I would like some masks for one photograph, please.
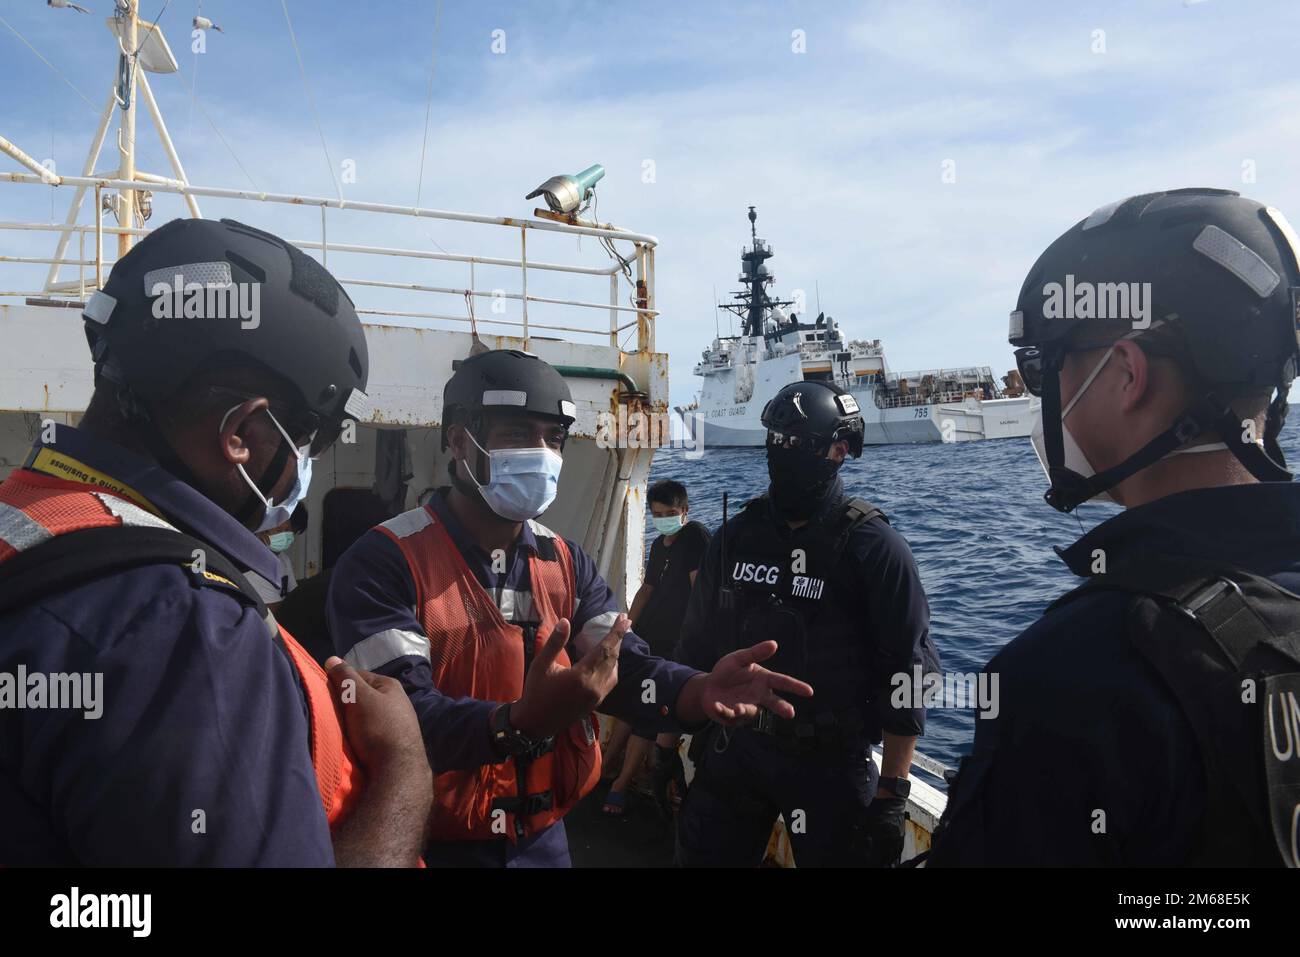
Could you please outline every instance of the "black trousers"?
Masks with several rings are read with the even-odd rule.
[[[723,750],[724,739],[717,734],[708,742],[678,819],[676,857],[679,867],[753,867],[761,863],[777,814],[784,816],[797,867],[855,866],[850,846],[853,831],[875,794],[879,774],[866,748],[792,754],[778,747],[778,741],[748,729],[732,729]]]

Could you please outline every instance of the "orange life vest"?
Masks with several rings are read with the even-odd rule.
[[[146,502],[130,489],[64,480],[26,469],[18,469],[0,484],[0,563],[55,536],[91,528],[126,525],[171,526],[148,508]],[[311,755],[320,795],[330,826],[334,829],[349,814],[363,783],[362,767],[352,756],[324,671],[285,629],[277,626],[289,657],[298,672],[308,705]],[[209,579],[221,577],[205,571]]]
[[[427,506],[403,514],[378,527],[399,546],[408,564],[417,591],[417,618],[429,641],[433,684],[443,695],[509,703],[522,696],[526,667],[524,628],[506,621],[496,604],[475,577],[434,511]],[[556,735],[553,747],[541,756],[487,764],[475,769],[435,773],[435,802],[428,837],[435,841],[483,840],[504,837],[515,842],[554,823],[594,787],[600,776],[599,727],[594,713]],[[530,663],[559,619],[572,619],[576,589],[572,557],[563,539],[534,522],[540,550],[528,557],[533,606],[541,622],[535,629]],[[571,663],[563,650],[556,660],[564,667]]]

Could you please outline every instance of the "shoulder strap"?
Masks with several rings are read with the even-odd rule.
[[[266,605],[242,573],[218,550],[176,530],[147,526],[101,526],[62,534],[22,552],[0,565],[0,615],[66,590],[126,569],[152,564],[174,564],[184,566],[203,578],[203,584],[225,588],[257,607],[262,617],[266,617]],[[196,563],[196,553],[202,560]]]
[[[875,518],[879,518],[888,524],[889,520],[883,511],[873,504],[863,499],[853,498],[843,504],[841,514],[834,527],[834,549],[835,561],[838,562],[853,532],[860,527]]]
[[[1300,597],[1265,578],[1235,567],[1162,556],[1149,556],[1094,578],[1051,605],[1049,611],[1099,589],[1131,593],[1126,631],[1132,645],[1163,678],[1196,735],[1207,777],[1210,829],[1199,852],[1207,863],[1239,860],[1269,832],[1284,864],[1296,868],[1296,828],[1300,813],[1300,738],[1295,729],[1300,717],[1293,702],[1300,691]]]
[[[278,626],[259,594],[239,569],[217,549],[174,529],[150,526],[99,526],[61,534],[29,549],[0,564],[0,616],[64,591],[127,569],[155,564],[177,564],[200,578],[202,585],[224,589],[235,598],[256,608],[274,644],[289,661],[294,679],[305,695],[296,663],[286,647]]]
[[[203,585],[227,590],[232,597],[256,608],[276,649],[284,656],[299,694],[307,706],[308,745],[325,811],[332,825],[346,813],[352,799],[354,766],[348,757],[325,674],[305,650],[283,632],[246,576],[218,550],[174,529],[148,526],[102,526],[65,533],[26,550],[0,565],[0,616],[65,590],[134,567],[174,563],[201,577]]]
[[[1106,574],[1099,574],[1051,604],[1049,611],[1097,590],[1115,590],[1152,598],[1205,630],[1223,657],[1237,670],[1259,646],[1300,669],[1300,597],[1264,577],[1230,565],[1161,556],[1144,556],[1141,561],[1128,563]]]
[[[854,498],[847,501],[844,505],[843,521],[847,522],[850,528],[855,528],[875,518],[880,518],[888,524],[890,520],[881,509],[868,501],[860,498]]]

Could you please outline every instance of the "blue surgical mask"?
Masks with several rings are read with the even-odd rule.
[[[267,414],[293,450],[297,460],[297,474],[295,483],[280,504],[272,504],[251,479],[241,463],[236,466],[238,470],[255,495],[263,504],[265,510],[261,521],[253,531],[258,534],[288,523],[295,509],[307,496],[312,474],[312,460],[309,455],[310,443],[300,448],[294,447],[288,434],[267,408]],[[218,428],[219,434],[224,428],[225,421],[237,406],[227,411]]]
[[[287,523],[297,507],[307,496],[312,474],[312,459],[307,455],[305,446],[299,453],[297,461],[297,475],[295,483],[281,503],[273,505],[260,493],[250,480],[250,485],[266,505],[264,518],[255,531],[260,533]]]
[[[493,512],[505,519],[520,522],[532,519],[546,510],[556,497],[563,458],[552,449],[542,447],[484,450],[471,434],[470,439],[489,460],[489,480],[487,484],[480,484],[466,464],[465,471]]]
[[[279,554],[288,550],[294,542],[295,536],[292,531],[274,533],[269,536],[268,546],[272,552]]]
[[[652,522],[657,531],[666,536],[670,536],[675,534],[680,531],[684,524],[684,516],[680,515],[672,515],[661,517],[652,517]]]

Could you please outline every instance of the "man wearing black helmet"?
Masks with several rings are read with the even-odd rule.
[[[337,663],[328,677],[270,616],[253,583],[280,582],[277,560],[255,535],[286,520],[307,491],[312,463],[363,410],[368,358],[362,329],[347,295],[320,265],[277,237],[231,221],[176,220],[153,232],[116,263],[105,286],[87,302],[83,315],[95,366],[95,390],[79,428],[47,424],[26,462],[0,485],[0,671],[87,679],[103,689],[96,714],[60,708],[0,709],[0,865],[304,866],[416,864],[432,789],[414,716],[397,683]]]
[[[811,683],[818,693],[793,717],[764,713],[752,727],[735,730],[713,727],[691,747],[697,771],[678,820],[678,862],[686,866],[754,866],[761,862],[777,815],[783,815],[797,866],[890,866],[901,856],[909,771],[916,737],[924,731],[924,709],[892,707],[894,676],[938,669],[938,656],[928,636],[928,604],[909,547],[879,509],[862,500],[847,498],[838,473],[846,458],[862,454],[863,423],[855,398],[846,390],[829,382],[803,381],[784,386],[762,411],[767,431],[768,493],[750,502],[713,537],[693,590],[675,658],[703,669],[734,649],[772,638],[780,643],[771,667]],[[871,760],[870,745],[883,739],[883,767]]]
[[[1291,483],[1277,440],[1296,368],[1300,283],[1296,236],[1281,213],[1226,190],[1182,189],[1141,195],[1100,208],[1057,239],[1036,261],[1021,291],[1009,334],[1027,387],[1043,399],[1042,421],[1033,442],[1050,480],[1046,501],[1063,513],[1102,496],[1126,507],[1059,553],[1083,582],[998,653],[985,669],[999,675],[1001,698],[997,718],[978,721],[973,752],[964,762],[934,845],[932,865],[1295,866],[1300,799],[1295,702],[1300,683],[1300,489]]]
[[[759,666],[777,650],[774,642],[757,642],[723,658],[705,673],[655,657],[629,627],[611,591],[582,549],[535,520],[556,498],[566,437],[577,412],[561,373],[533,354],[495,349],[464,359],[443,390],[443,447],[448,452],[449,485],[438,490],[428,502],[369,531],[341,558],[331,582],[329,618],[336,649],[350,664],[400,678],[417,710],[435,780],[436,799],[424,859],[432,866],[522,867],[567,866],[570,860],[562,817],[600,778],[595,707],[648,731],[673,730],[714,720],[731,724],[752,720],[761,704],[788,718],[795,710],[781,695],[812,695],[808,685]]]

